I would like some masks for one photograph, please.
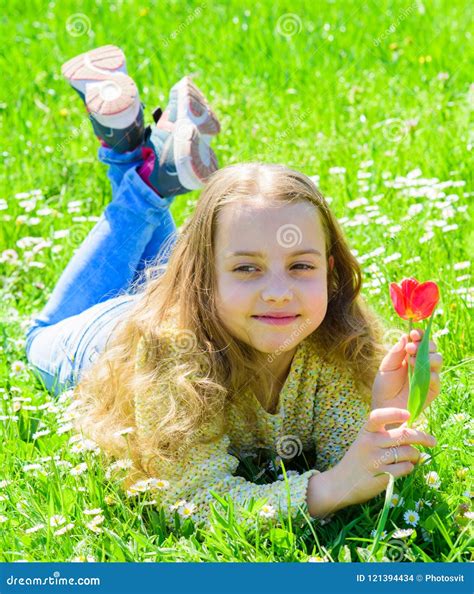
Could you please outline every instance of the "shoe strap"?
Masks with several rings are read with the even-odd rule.
[[[155,124],[157,124],[163,113],[161,107],[156,107],[152,114]]]

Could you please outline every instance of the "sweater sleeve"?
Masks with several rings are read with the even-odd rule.
[[[316,449],[316,466],[320,471],[324,471],[336,465],[343,457],[350,446],[355,440],[359,432],[368,418],[370,411],[370,406],[363,397],[356,389],[354,381],[348,370],[334,364],[324,364],[321,370],[316,389],[315,400],[314,429],[313,435]]]
[[[269,484],[256,484],[234,474],[239,464],[239,459],[229,453],[230,439],[227,434],[213,441],[198,440],[194,446],[182,454],[179,460],[172,464],[155,463],[156,471],[150,483],[158,487],[153,494],[158,504],[163,510],[169,526],[173,528],[175,511],[182,517],[190,517],[197,524],[204,522],[208,526],[210,519],[210,502],[220,508],[211,491],[221,496],[229,495],[236,506],[237,516],[239,520],[238,507],[244,506],[249,499],[265,499],[268,507],[262,508],[261,521],[278,522],[278,513],[295,518],[302,512],[309,516],[306,497],[309,478],[320,471],[312,469],[301,474],[288,476],[287,481],[279,480]],[[144,400],[135,394],[135,413],[138,438],[153,431],[153,411],[156,410],[153,401],[157,394],[149,394]],[[217,428],[209,424],[201,432],[207,438],[217,435]],[[137,365],[142,364],[146,355],[141,344],[138,352]],[[152,454],[143,450],[145,456]]]

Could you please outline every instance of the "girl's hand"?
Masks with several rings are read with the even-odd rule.
[[[372,389],[372,409],[387,407],[394,407],[403,409],[407,408],[409,392],[408,365],[409,363],[413,371],[419,345],[424,333],[423,329],[412,329],[410,337],[413,342],[409,341],[408,334],[404,334],[399,343],[393,346],[384,358],[381,364]],[[442,356],[437,350],[436,344],[430,340],[429,347],[429,356],[431,377],[429,390],[424,408],[428,406],[438,395],[440,391],[440,383],[439,372],[442,366],[443,360]]]
[[[419,460],[420,452],[410,444],[419,444],[430,448],[437,444],[433,436],[403,425],[395,429],[386,430],[385,425],[396,423],[405,423],[411,414],[406,410],[391,407],[372,410],[366,423],[340,462],[327,472],[327,483],[331,483],[332,512],[347,506],[365,502],[382,492],[387,486],[389,477],[385,474],[375,477],[379,472],[390,472],[395,478],[410,474]]]

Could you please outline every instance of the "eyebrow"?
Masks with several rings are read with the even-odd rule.
[[[259,257],[263,256],[262,252],[242,251],[238,251],[236,252],[232,252],[225,256],[225,258],[229,258],[242,256]],[[322,257],[322,253],[317,250],[313,249],[304,249],[293,252],[289,256],[296,256],[306,254],[314,254]]]

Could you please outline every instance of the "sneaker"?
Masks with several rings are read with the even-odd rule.
[[[138,172],[142,179],[162,197],[167,197],[183,194],[196,189],[200,189],[208,178],[218,167],[217,158],[207,142],[201,136],[196,125],[189,122],[187,126],[182,125],[179,130],[179,137],[173,132],[168,132],[165,142],[161,130],[155,126],[152,130],[147,126],[142,153],[145,163],[139,168]]]
[[[106,45],[82,54],[71,59],[62,66],[62,74],[79,94],[85,103],[96,135],[108,146],[119,152],[123,152],[133,150],[142,142],[144,133],[143,109],[137,88],[133,80],[127,75],[125,57],[121,49],[112,45]]]
[[[210,140],[212,136],[217,135],[220,131],[220,124],[216,116],[210,107],[204,95],[192,81],[190,76],[185,76],[172,87],[169,98],[169,103],[163,115],[163,117],[179,127],[182,121],[186,123],[191,122],[197,126],[199,132],[206,141]]]
[[[220,132],[220,123],[201,92],[187,75],[172,87],[168,106],[163,114],[154,112],[154,118],[157,124],[152,130],[149,126],[146,131],[143,152],[145,162],[139,171],[143,179],[163,197],[185,193],[202,187],[207,179],[218,167],[217,159],[214,152],[209,145],[213,136]]]

